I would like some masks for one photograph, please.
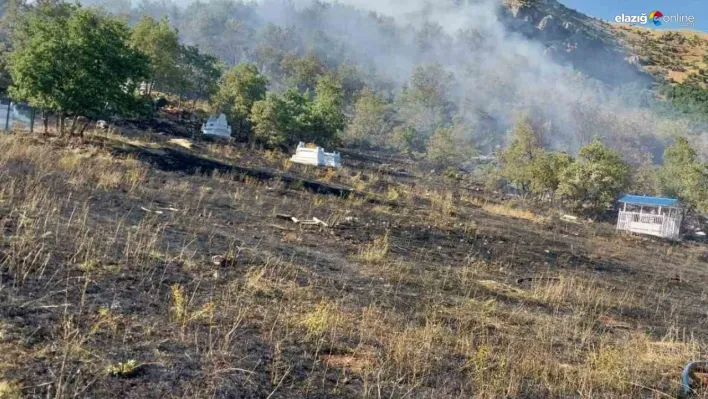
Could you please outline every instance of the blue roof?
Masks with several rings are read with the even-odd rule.
[[[619,199],[619,202],[630,204],[642,205],[655,206],[677,206],[679,201],[678,199],[670,198],[655,197],[635,195],[626,195]]]

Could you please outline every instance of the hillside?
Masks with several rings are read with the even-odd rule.
[[[6,397],[272,397],[400,397],[423,398],[481,397],[637,397],[674,396],[683,364],[707,355],[706,246],[690,242],[676,243],[616,234],[611,223],[568,223],[551,213],[526,211],[497,193],[486,192],[464,175],[452,180],[401,157],[379,153],[343,150],[344,168],[336,171],[289,164],[287,153],[250,151],[244,147],[188,140],[126,128],[120,133],[96,133],[68,145],[53,137],[0,136],[0,305],[0,392]],[[288,217],[322,219],[328,227],[294,224]]]
[[[612,31],[622,44],[638,57],[634,58],[635,62],[660,80],[665,80],[671,83],[680,83],[687,82],[694,83],[704,86],[708,81],[706,70],[708,66],[708,33],[689,30],[652,30],[636,26],[612,25]]]

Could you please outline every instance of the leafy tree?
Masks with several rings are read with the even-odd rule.
[[[261,100],[265,99],[268,81],[264,76],[260,75],[258,70],[254,64],[243,63],[237,65],[224,74],[220,86],[211,101],[217,112],[223,112],[234,126],[236,136],[242,138],[248,137],[251,130],[251,111],[255,103]]]
[[[337,133],[343,130],[346,125],[346,118],[343,112],[343,93],[341,84],[331,77],[327,75],[323,75],[318,78],[315,92],[315,96],[309,110],[309,118],[310,120],[308,132],[303,139],[321,144],[325,144],[333,142],[336,138]]]
[[[352,118],[346,129],[346,137],[352,142],[360,145],[365,142],[379,146],[383,145],[386,141],[384,135],[389,128],[387,118],[387,106],[380,96],[368,88],[364,88],[359,94],[359,96],[354,106],[354,113]]]
[[[501,154],[502,168],[501,174],[510,182],[525,192],[529,190],[534,179],[533,170],[531,167],[538,150],[541,149],[541,142],[538,135],[535,131],[528,116],[523,116],[514,127],[511,133],[513,138],[506,150]]]
[[[563,173],[575,161],[568,153],[555,153],[537,149],[529,166],[530,172],[530,187],[533,192],[539,195],[548,195],[552,200],[560,184]]]
[[[440,165],[445,165],[462,162],[470,157],[476,152],[467,139],[469,137],[463,125],[457,125],[447,128],[438,128],[428,141],[426,145],[427,157],[432,161]]]
[[[132,33],[132,42],[134,47],[149,56],[150,64],[150,74],[151,78],[149,92],[152,92],[153,86],[164,91],[177,91],[179,86],[180,78],[180,73],[177,63],[180,52],[180,48],[179,39],[177,31],[170,26],[168,20],[164,18],[158,21],[148,16],[144,16],[135,26]]]
[[[696,210],[703,213],[708,212],[708,167],[698,160],[696,152],[685,137],[677,137],[673,145],[668,147],[665,151],[662,165],[659,172],[659,176],[665,195],[679,198],[685,204],[687,212]]]
[[[606,147],[600,140],[597,139],[579,150],[578,159],[567,167],[562,173],[557,193],[573,210],[595,214],[601,212],[614,203],[621,192],[627,188],[629,183],[630,171],[629,165],[623,161],[617,152]]]
[[[71,132],[75,130],[78,116],[95,117],[110,112],[127,112],[134,104],[135,83],[147,76],[147,57],[129,47],[130,31],[123,22],[90,9],[84,9],[78,6],[61,3],[54,6],[39,7],[27,13],[18,26],[13,41],[13,50],[10,57],[10,70],[13,83],[9,91],[16,101],[26,101],[33,106],[46,111],[54,111],[59,113],[60,132],[64,134],[64,120],[67,115],[74,115]],[[46,131],[47,121],[45,112],[44,126]]]
[[[314,52],[310,52],[303,57],[298,57],[294,55],[285,56],[281,63],[281,67],[285,76],[287,86],[292,86],[296,87],[302,91],[313,91],[317,84],[319,77],[326,73],[326,67],[320,58]]]
[[[396,106],[399,121],[413,128],[407,132],[415,131],[420,137],[409,142],[414,145],[416,150],[422,150],[427,140],[431,137],[438,127],[450,126],[454,108],[453,104],[446,98],[453,76],[438,65],[415,67],[408,87],[404,88],[398,97]]]
[[[650,153],[646,153],[641,159],[640,163],[633,167],[631,175],[631,183],[629,191],[635,194],[651,196],[661,195],[661,183],[658,171],[653,162],[653,155]]]
[[[180,55],[178,63],[182,84],[180,88],[180,96],[185,95],[193,100],[192,109],[196,106],[197,101],[206,97],[210,97],[218,89],[218,80],[221,74],[221,65],[217,58],[208,54],[201,53],[197,47],[193,46],[181,46]]]
[[[309,126],[311,102],[310,97],[294,88],[291,88],[281,95],[269,92],[266,99],[255,102],[252,111],[252,121],[254,125],[254,138],[255,142],[271,147],[283,146],[291,144],[297,140],[303,140],[303,136],[307,134]]]

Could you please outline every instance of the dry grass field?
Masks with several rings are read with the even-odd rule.
[[[708,356],[708,247],[692,242],[676,243],[617,234],[609,223],[564,223],[552,214],[537,214],[463,182],[449,182],[407,161],[383,154],[344,152],[345,168],[334,171],[289,164],[287,155],[274,152],[252,154],[240,147],[211,143],[170,142],[165,136],[92,134],[82,143],[37,136],[0,135],[0,397],[233,398],[653,398],[676,397],[684,364]],[[276,216],[283,214],[326,221],[329,227],[300,225]]]

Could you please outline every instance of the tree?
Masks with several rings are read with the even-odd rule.
[[[557,195],[567,204],[576,211],[596,214],[606,209],[614,203],[621,192],[627,188],[629,183],[630,169],[628,164],[623,161],[617,152],[606,147],[599,139],[595,140],[581,149],[575,162],[571,164],[562,172]]]
[[[217,58],[209,54],[201,53],[197,47],[193,46],[181,46],[178,64],[182,83],[180,90],[180,96],[185,95],[193,100],[192,108],[196,107],[197,101],[206,97],[210,97],[218,88],[218,80],[221,74],[221,66]]]
[[[179,86],[179,80],[180,76],[177,64],[180,51],[180,47],[178,33],[169,24],[168,20],[164,18],[158,21],[148,16],[144,16],[135,26],[132,33],[132,43],[134,47],[149,56],[150,64],[150,75],[151,79],[148,94],[152,92],[153,86],[163,91],[176,91]]]
[[[313,52],[309,52],[303,57],[298,57],[294,55],[288,55],[284,57],[281,63],[281,67],[284,74],[287,85],[296,87],[302,91],[314,90],[320,76],[326,73],[326,67],[320,58]]]
[[[346,118],[343,112],[343,93],[341,84],[333,78],[327,75],[323,75],[318,78],[314,97],[309,110],[309,124],[307,133],[303,139],[324,145],[335,141],[337,137],[337,133],[343,130],[346,125]]]
[[[650,153],[645,153],[641,158],[639,164],[633,167],[631,178],[630,193],[651,196],[661,195],[661,183],[658,171],[653,162],[653,155]]]
[[[455,105],[446,98],[453,78],[452,74],[446,71],[439,65],[430,65],[428,66],[419,66],[414,69],[409,84],[401,92],[396,101],[396,107],[398,118],[402,123],[411,127],[419,137],[409,143],[415,146],[415,150],[422,150],[427,141],[439,127],[450,126]]]
[[[352,142],[359,145],[365,142],[375,145],[380,146],[384,145],[386,141],[383,136],[390,127],[387,119],[387,106],[380,96],[367,87],[360,92],[355,104],[353,117],[347,127],[345,133],[347,138]]]
[[[691,146],[688,140],[684,137],[679,136],[675,140],[674,144],[666,149],[664,154],[663,163],[659,171],[659,176],[665,195],[678,198],[683,202],[687,212],[695,210],[702,212],[708,212],[708,166],[698,160],[696,151]]]
[[[530,172],[530,188],[536,194],[542,196],[547,195],[552,200],[560,184],[562,175],[565,171],[575,160],[567,153],[555,153],[539,149],[537,149],[529,166]]]
[[[541,149],[541,141],[538,135],[535,131],[528,116],[522,116],[513,129],[511,133],[513,138],[506,150],[501,154],[502,168],[501,174],[510,182],[526,193],[529,190],[534,179],[531,166],[537,153],[537,150]]]
[[[77,119],[81,115],[91,118],[111,112],[127,112],[135,103],[135,84],[147,76],[147,57],[129,47],[130,31],[123,22],[90,9],[84,9],[78,6],[61,3],[54,6],[39,7],[27,13],[18,26],[13,41],[13,50],[10,56],[10,70],[13,83],[9,90],[15,101],[25,101],[41,110],[59,112],[60,133],[64,134],[64,120],[67,115],[74,115],[71,134],[77,126]],[[44,124],[46,132],[47,117],[45,112]]]
[[[308,133],[311,118],[310,113],[311,101],[307,94],[303,93],[292,87],[281,96],[274,93],[268,93],[266,99],[255,102],[252,111],[252,120],[254,127],[254,140],[258,143],[270,147],[280,147],[291,144],[298,140],[305,140],[304,136]]]
[[[447,128],[438,128],[428,141],[426,145],[427,155],[428,159],[442,166],[462,162],[470,157],[476,152],[468,140],[469,136],[465,130],[465,126],[460,124]]]
[[[255,65],[246,63],[242,63],[235,66],[224,75],[217,91],[211,100],[214,108],[219,112],[223,112],[227,117],[235,128],[235,134],[237,137],[244,138],[249,136],[251,131],[251,111],[255,103],[261,100],[265,99],[268,81],[264,76],[260,75]]]

